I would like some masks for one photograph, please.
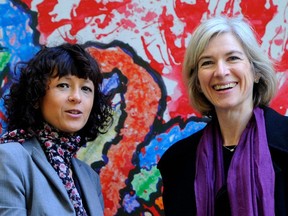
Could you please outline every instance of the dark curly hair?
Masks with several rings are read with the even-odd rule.
[[[97,62],[81,45],[66,43],[55,47],[43,47],[29,62],[19,62],[15,68],[16,72],[19,68],[20,73],[19,80],[12,84],[10,91],[4,98],[4,104],[6,109],[8,130],[21,129],[34,131],[43,125],[43,119],[41,111],[38,107],[38,103],[45,95],[49,79],[53,77],[58,77],[60,78],[67,75],[73,75],[78,77],[78,78],[89,79],[94,83],[95,91],[93,106],[88,120],[85,126],[79,131],[79,135],[86,138],[87,141],[91,141],[95,139],[99,133],[104,133],[105,131],[112,122],[112,111],[110,97],[102,93],[101,88],[103,77],[99,66]]]

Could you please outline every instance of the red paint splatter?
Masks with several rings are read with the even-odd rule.
[[[159,19],[160,25],[160,31],[164,33],[165,40],[167,43],[167,48],[170,55],[170,62],[176,62],[172,67],[171,73],[163,75],[169,79],[176,81],[178,84],[176,88],[183,94],[177,99],[173,99],[168,105],[169,113],[172,118],[176,117],[180,115],[184,120],[190,114],[195,112],[190,105],[186,89],[184,84],[182,80],[182,64],[184,56],[185,48],[185,39],[191,34],[195,27],[199,24],[204,12],[207,12],[208,7],[208,3],[205,1],[200,1],[195,4],[190,4],[182,3],[181,0],[176,0],[174,9],[178,19],[185,23],[183,32],[179,35],[175,35],[171,30],[174,24],[175,18],[171,15],[167,14],[167,9],[164,7],[161,15]],[[176,46],[175,42],[177,39],[180,40],[180,46]]]
[[[288,110],[287,97],[288,99],[288,87],[287,83],[286,83],[282,85],[282,86],[279,90],[276,96],[272,101],[270,105],[272,107],[277,111],[283,115],[285,115]],[[285,76],[285,80],[287,80],[288,79],[288,75],[286,72]]]
[[[274,41],[275,45],[279,46],[283,44],[284,40],[282,39],[275,39]]]
[[[60,27],[65,25],[70,24],[72,27],[69,33],[73,36],[77,35],[78,31],[79,31],[88,25],[92,25],[94,23],[87,23],[86,17],[96,17],[101,15],[104,16],[103,21],[97,20],[98,28],[103,28],[107,27],[110,23],[114,16],[112,12],[115,8],[122,8],[125,12],[126,5],[132,1],[130,0],[125,0],[122,2],[112,2],[104,3],[91,0],[80,1],[78,6],[75,5],[75,7],[71,13],[71,19],[63,19],[59,21],[52,21],[56,15],[51,15],[51,12],[57,4],[58,0],[45,0],[37,5],[38,15],[38,29],[41,34],[41,38],[42,44],[46,42],[48,36],[54,31]],[[31,8],[31,1],[25,0],[24,2]],[[65,35],[62,36],[68,41],[70,39]],[[87,8],[92,9],[87,11]],[[75,40],[71,42],[76,42]]]
[[[157,18],[158,15],[156,13],[152,12],[148,12],[145,17],[144,17],[140,19],[146,22],[149,22],[155,20],[153,19]]]
[[[265,32],[266,26],[269,21],[274,17],[277,12],[277,8],[274,4],[273,6],[273,1],[269,1],[270,5],[270,8],[266,9],[265,5],[267,2],[267,0],[259,0],[255,1],[247,0],[242,0],[240,4],[240,6],[242,10],[242,14],[250,20],[252,24],[260,38],[262,38]]]
[[[144,206],[147,212],[148,211],[150,213],[154,216],[162,216],[160,214],[155,207],[156,206],[150,206],[144,205]],[[161,206],[160,202],[159,205]]]
[[[146,155],[146,149],[145,148],[141,148],[141,152],[142,156]]]
[[[7,120],[7,119],[2,111],[0,111],[0,119],[4,121],[5,123]],[[0,124],[0,133],[1,135],[3,131],[3,127],[1,123]]]
[[[121,19],[120,24],[123,28],[127,29],[131,28],[132,29],[136,27],[136,24],[130,20],[128,19]]]

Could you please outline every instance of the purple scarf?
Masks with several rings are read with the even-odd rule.
[[[232,216],[271,216],[275,215],[274,206],[274,191],[275,175],[268,146],[263,110],[255,107],[253,116],[242,134],[238,145],[234,153],[228,172],[227,183],[227,187]],[[215,209],[214,205],[216,194],[226,182],[224,175],[224,168],[222,150],[222,139],[217,121],[212,121],[205,129],[197,150],[196,165],[196,172],[194,184],[197,210],[197,215],[202,216],[213,216]]]

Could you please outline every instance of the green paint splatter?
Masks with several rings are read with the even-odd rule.
[[[77,157],[85,162],[90,165],[94,162],[103,160],[102,156],[105,143],[108,143],[115,138],[117,134],[115,130],[116,127],[119,123],[119,119],[122,113],[121,110],[116,110],[113,114],[113,123],[107,132],[108,133],[103,134],[99,134],[97,138],[93,141],[88,143],[87,144],[86,148],[82,147],[77,153]]]
[[[157,184],[159,180],[160,174],[160,173],[156,166],[153,166],[151,170],[141,169],[141,172],[135,175],[134,174],[134,178],[132,182],[132,185],[135,191],[137,196],[147,201],[149,201],[149,197],[153,192],[157,192]]]
[[[4,71],[3,70],[7,64],[10,60],[11,54],[7,52],[0,52],[0,71]]]

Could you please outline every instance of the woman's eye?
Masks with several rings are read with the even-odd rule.
[[[232,60],[232,61],[241,59],[237,56],[231,56],[227,58],[229,59],[227,60]]]
[[[211,64],[213,62],[209,61],[205,61],[205,63],[204,61],[202,65],[205,65],[203,66]]]
[[[85,86],[81,88],[86,92],[92,92],[92,89],[89,87]]]
[[[59,83],[57,86],[57,87],[62,88],[68,88],[70,86],[66,83]]]
[[[200,62],[199,66],[200,64],[200,67],[202,67],[208,66],[214,63],[211,61],[202,61],[204,62]]]

